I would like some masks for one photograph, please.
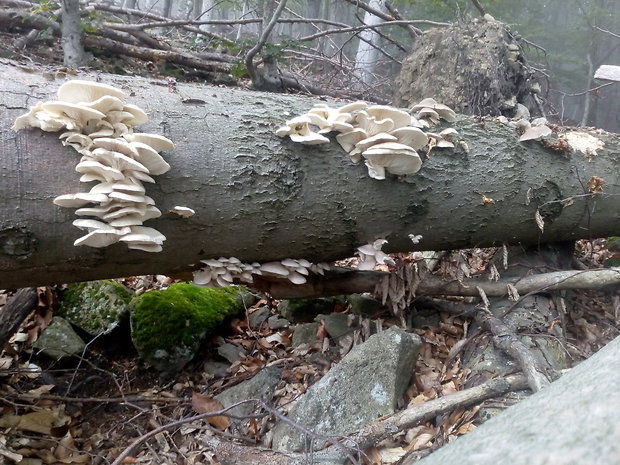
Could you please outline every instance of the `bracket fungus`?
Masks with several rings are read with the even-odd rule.
[[[143,226],[144,221],[161,216],[161,212],[154,204],[153,199],[146,195],[143,182],[155,182],[151,176],[163,174],[171,167],[158,152],[175,148],[173,142],[161,135],[134,132],[133,127],[148,120],[146,113],[135,105],[124,103],[125,92],[110,85],[90,81],[72,80],[61,85],[57,92],[58,100],[38,103],[25,114],[18,117],[12,128],[17,131],[24,128],[38,128],[50,132],[66,130],[59,136],[64,146],[70,146],[82,156],[74,169],[81,174],[80,182],[99,182],[89,192],[60,195],[53,201],[57,205],[69,208],[77,208],[76,214],[84,218],[76,220],[72,224],[88,233],[74,241],[75,246],[105,247],[118,242],[124,242],[129,249],[157,252],[161,251],[165,236],[153,228]]]
[[[458,133],[452,128],[448,128],[437,134],[425,133],[423,129],[439,123],[440,118],[452,123],[456,118],[455,112],[447,106],[439,103],[432,99],[425,99],[412,108],[418,113],[412,117],[408,112],[385,105],[369,105],[364,102],[356,102],[337,108],[332,108],[322,103],[316,105],[306,113],[286,121],[286,125],[276,130],[276,135],[282,137],[289,136],[293,141],[308,144],[322,144],[331,141],[323,135],[330,132],[337,132],[336,141],[349,155],[352,162],[357,163],[364,159],[369,177],[383,181],[386,177],[386,171],[395,175],[404,175],[416,173],[422,167],[422,160],[417,151],[427,147],[455,147],[453,140]]]

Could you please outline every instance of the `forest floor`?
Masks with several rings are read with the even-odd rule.
[[[91,341],[81,357],[60,363],[51,361],[37,354],[32,345],[52,318],[63,286],[39,288],[38,307],[14,336],[0,359],[0,454],[21,464],[111,463],[123,450],[148,432],[200,413],[220,410],[222,406],[212,398],[224,390],[250,378],[265,366],[277,365],[283,368],[282,377],[274,393],[274,406],[285,414],[293,401],[321,377],[350,350],[353,341],[362,342],[364,338],[359,330],[351,333],[350,344],[340,344],[335,354],[328,358],[326,348],[335,346],[324,331],[318,330],[316,343],[293,348],[291,342],[294,325],[272,331],[264,320],[258,325],[252,315],[267,306],[270,315],[277,315],[277,302],[266,297],[247,310],[245,318],[235,319],[217,336],[206,343],[197,357],[179,373],[163,376],[143,365],[132,347],[127,328]],[[218,458],[205,447],[209,436],[218,435],[246,444],[260,444],[275,422],[272,416],[264,414],[256,418],[230,421],[221,417],[179,424],[140,443],[121,463],[198,464],[219,464]],[[414,377],[401,406],[410,406],[465,389],[468,370],[461,367],[457,347],[466,336],[470,322],[467,318],[441,313],[437,325],[406,329],[419,335],[423,342]],[[421,457],[461,435],[473,430],[481,421],[476,412],[485,405],[507,406],[512,402],[509,397],[494,399],[468,409],[461,409],[403,431],[366,452],[375,464],[396,463],[408,451]],[[577,293],[568,306],[572,310],[566,316],[567,345],[575,363],[591,355],[620,333],[619,296],[610,292],[585,291]],[[475,276],[485,272],[492,249],[476,249],[447,255],[437,268],[444,273],[463,262]],[[145,276],[118,280],[137,293],[165,287],[173,281],[163,276]],[[587,263],[594,268],[608,254],[602,241],[580,244],[590,250]],[[246,355],[231,363],[218,356],[218,347],[228,343],[243,349]],[[387,311],[381,311],[370,319],[386,328],[400,323]],[[333,311],[351,313],[347,306],[336,306]],[[11,292],[0,293],[0,304],[5,303]]]
[[[163,376],[141,364],[126,331],[90,341],[82,357],[63,363],[52,362],[39,356],[32,346],[54,315],[62,286],[40,288],[37,309],[25,322],[0,354],[0,455],[5,461],[30,465],[64,463],[112,463],[126,447],[146,433],[200,412],[219,409],[212,397],[229,387],[248,379],[264,367],[275,364],[284,368],[282,378],[275,392],[275,406],[285,413],[293,400],[324,375],[351,347],[343,347],[331,358],[320,356],[331,343],[324,331],[319,331],[315,344],[295,348],[291,346],[292,326],[273,330],[266,324],[251,325],[252,313],[267,306],[271,315],[277,314],[277,301],[266,297],[246,311],[246,318],[233,320],[219,336],[207,342],[198,356],[179,373]],[[217,464],[221,462],[205,448],[206,438],[216,435],[248,444],[259,444],[274,423],[271,415],[242,420],[242,425],[235,431],[220,417],[177,425],[142,442],[121,463],[194,464]],[[441,313],[437,325],[407,329],[421,336],[423,345],[416,369],[416,375],[402,402],[404,407],[464,389],[467,374],[454,350],[466,336],[470,322],[467,318]],[[591,355],[620,333],[620,304],[618,294],[582,290],[570,301],[565,330],[575,363]],[[478,407],[460,410],[401,432],[368,453],[371,463],[397,463],[404,452],[415,451],[421,456],[474,429],[479,422]],[[31,63],[44,64],[57,71],[61,68],[62,53],[56,40],[40,41],[25,50],[14,49],[14,35],[0,34],[1,57],[20,61],[25,67]],[[438,267],[443,273],[456,274],[458,266],[465,262],[472,277],[486,272],[490,251],[477,249],[446,255]],[[146,69],[161,79],[163,70],[152,64],[133,59],[96,57],[92,65],[101,71],[143,75]],[[600,267],[603,259],[610,257],[603,239],[591,242],[582,241],[575,254],[590,268]],[[131,277],[120,281],[136,293],[161,288],[172,282],[163,276]],[[247,355],[227,365],[216,350],[225,342],[243,348]],[[385,311],[371,317],[385,328],[399,324],[399,320]],[[4,290],[0,295],[0,311],[12,293]],[[361,334],[351,334],[351,341],[362,342]],[[350,309],[343,305],[333,311],[349,313]]]

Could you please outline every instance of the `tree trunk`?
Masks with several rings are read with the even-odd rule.
[[[88,191],[73,168],[80,158],[72,148],[62,146],[56,134],[33,129],[14,133],[10,128],[15,118],[38,101],[53,100],[62,80],[50,81],[48,72],[4,63],[0,68],[4,90],[0,97],[0,169],[0,289],[152,273],[173,274],[188,270],[201,259],[234,256],[246,262],[302,257],[319,263],[353,255],[355,248],[382,236],[389,241],[384,251],[437,250],[510,243],[533,244],[617,234],[620,229],[620,174],[617,162],[620,141],[617,135],[591,132],[606,143],[596,156],[586,157],[582,152],[560,153],[543,147],[539,141],[520,143],[514,129],[495,121],[461,117],[454,125],[468,149],[434,149],[418,174],[399,179],[394,177],[381,181],[369,178],[363,165],[354,165],[336,142],[306,147],[275,136],[274,131],[288,118],[304,113],[321,100],[300,96],[272,94],[192,84],[178,84],[175,91],[162,82],[134,77],[82,74],[78,78],[105,81],[125,90],[128,102],[141,106],[151,119],[138,130],[162,134],[176,142],[176,149],[165,155],[172,169],[146,188],[164,215],[145,224],[156,228],[167,237],[162,253],[150,253],[128,250],[121,243],[102,249],[72,246],[74,240],[84,234],[70,224],[76,219],[73,210],[56,206],[51,202],[57,195]],[[192,207],[197,213],[186,220],[167,211],[178,205]],[[605,179],[602,193],[589,194],[587,184],[592,175]],[[420,244],[413,246],[408,234],[423,234]],[[542,233],[535,218],[537,210],[545,225]]]
[[[378,49],[381,39],[378,33],[372,29],[365,29],[358,34],[360,39],[356,56],[355,63],[356,68],[355,73],[361,82],[366,85],[370,84],[373,80],[373,74],[379,55]],[[364,24],[371,26],[382,23],[382,19],[366,11],[364,18]],[[383,12],[385,9],[384,0],[370,0],[369,5],[372,8]]]
[[[62,37],[61,41],[63,50],[63,62],[66,67],[76,68],[84,65],[84,49],[81,24],[80,15],[80,9],[79,0],[61,0],[62,30]]]

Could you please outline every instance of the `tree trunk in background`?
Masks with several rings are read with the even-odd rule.
[[[162,16],[163,16],[167,18],[171,18],[172,16],[173,0],[164,0],[162,12]]]
[[[336,143],[306,147],[275,136],[274,131],[287,119],[305,112],[321,100],[300,96],[274,94],[179,83],[177,93],[153,79],[80,73],[79,79],[99,79],[125,89],[128,103],[140,105],[151,118],[139,131],[159,133],[175,141],[176,149],[165,156],[173,168],[146,188],[164,215],[145,224],[161,231],[167,238],[162,253],[131,251],[119,243],[102,250],[71,245],[83,233],[72,226],[75,210],[57,207],[52,202],[57,195],[87,191],[91,186],[79,182],[79,174],[73,171],[80,155],[59,143],[58,134],[32,129],[14,133],[10,128],[15,118],[36,102],[54,99],[62,80],[50,82],[43,72],[29,72],[5,63],[0,68],[4,91],[0,96],[0,200],[0,289],[153,273],[172,274],[190,269],[189,265],[210,257],[235,256],[247,262],[303,257],[315,262],[329,261],[353,255],[355,248],[382,236],[388,240],[385,252],[413,250],[408,234],[424,235],[416,250],[442,250],[507,243],[535,244],[617,234],[620,229],[620,170],[617,163],[620,141],[617,135],[591,133],[607,144],[589,159],[581,153],[560,153],[544,148],[537,142],[520,143],[513,129],[495,121],[462,117],[454,126],[470,150],[434,150],[419,173],[400,180],[393,177],[382,182],[369,178],[363,165],[355,165]],[[587,182],[594,174],[606,180],[602,193],[589,196]],[[194,208],[197,214],[185,220],[167,211],[178,205]],[[538,210],[545,223],[544,234],[538,229],[535,217]],[[206,104],[183,104],[185,99],[200,99]]]
[[[366,85],[370,84],[373,80],[373,74],[379,55],[378,46],[379,48],[381,39],[378,33],[372,29],[365,29],[359,33],[359,43],[355,61],[356,65],[355,74],[361,82]],[[367,25],[374,25],[382,23],[383,20],[367,11],[364,16],[364,23]],[[386,12],[384,0],[370,0],[369,5],[370,7],[383,12]]]
[[[123,8],[130,9],[136,9],[136,0],[124,0],[123,4]]]
[[[61,0],[61,7],[62,25],[61,29],[62,37],[61,42],[63,50],[63,62],[65,66],[72,68],[76,68],[84,65],[85,54],[84,51],[80,15],[80,9],[79,0]]]

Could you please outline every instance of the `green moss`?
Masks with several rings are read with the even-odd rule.
[[[148,292],[137,297],[131,303],[131,322],[133,342],[142,358],[149,364],[162,371],[174,371],[179,369],[192,358],[207,335],[212,334],[223,322],[228,317],[242,313],[249,294],[244,288],[232,287],[218,289],[204,288],[188,283],[177,283],[165,290]]]
[[[113,281],[102,280],[70,284],[63,294],[60,303],[59,314],[75,325],[93,336],[98,334],[107,333],[116,327],[128,310],[128,305],[133,296],[131,292],[121,284]]]

